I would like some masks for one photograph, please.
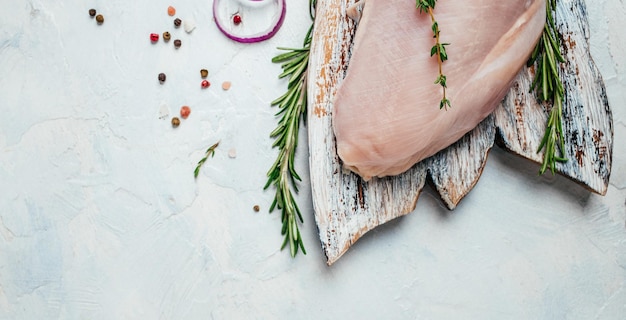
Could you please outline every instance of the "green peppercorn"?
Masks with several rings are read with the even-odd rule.
[[[170,33],[166,31],[167,32],[163,32],[163,40],[166,42],[170,40],[171,39],[171,35]]]
[[[104,22],[104,18],[102,14],[98,14],[95,18],[98,24],[102,24]]]
[[[89,9],[89,14],[91,18],[92,16],[92,18],[96,16],[96,10],[94,9]]]
[[[173,117],[171,121],[172,126],[173,128],[177,128],[180,124],[180,119],[177,117]]]

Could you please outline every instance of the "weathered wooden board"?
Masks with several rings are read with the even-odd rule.
[[[494,117],[491,115],[484,120],[473,130],[467,134],[454,144],[431,157],[423,161],[426,165],[428,173],[435,188],[446,206],[450,209],[454,209],[464,196],[467,195],[478,181],[487,160],[488,153],[493,145],[496,131],[494,123]]]
[[[557,164],[557,169],[560,173],[585,186],[596,193],[604,195],[607,191],[612,162],[613,132],[612,115],[609,106],[602,77],[591,57],[589,47],[589,28],[585,3],[580,0],[559,0],[556,15],[557,26],[562,34],[563,52],[567,61],[559,71],[565,86],[565,99],[563,107],[564,125],[566,144],[565,154],[569,161]],[[509,93],[500,106],[494,113],[498,132],[498,142],[506,149],[538,163],[543,160],[543,152],[536,153],[544,132],[548,113],[544,106],[539,105],[533,94],[528,94],[534,73],[532,69],[524,68],[516,79]]]
[[[455,144],[418,164],[404,174],[365,182],[353,173],[345,172],[337,155],[331,120],[333,109],[332,103],[337,87],[344,77],[350,56],[351,42],[356,26],[346,15],[346,9],[354,0],[318,0],[308,75],[308,123],[311,183],[314,209],[322,247],[329,265],[333,263],[366,232],[385,222],[413,211],[428,174],[446,206],[452,210],[478,181],[495,138],[497,129],[506,148],[536,161],[542,160],[535,152],[545,124],[546,110],[537,105],[533,97],[523,85],[532,74],[527,70],[523,70],[505,101],[497,111]],[[566,73],[569,68],[591,70],[575,80],[568,78],[566,104],[585,107],[578,115],[569,110],[565,114],[570,124],[576,123],[573,118],[583,120],[577,125],[586,125],[586,133],[568,141],[574,150],[584,149],[589,155],[584,162],[570,161],[571,169],[559,168],[561,172],[586,185],[596,192],[603,193],[598,181],[603,180],[605,191],[610,171],[612,139],[611,118],[602,81],[589,56],[587,41],[586,16],[582,0],[563,1],[559,9],[559,19],[565,22],[560,26],[574,26],[565,33],[568,46]],[[580,175],[582,165],[599,169]],[[608,127],[594,124],[606,124],[608,120]],[[589,142],[596,147],[590,149]]]
[[[322,245],[328,264],[332,264],[355,242],[366,232],[381,224],[413,210],[426,179],[426,166],[422,164],[416,166],[404,174],[396,177],[372,180],[366,183],[357,175],[343,171],[336,152],[336,146],[331,126],[332,102],[338,83],[343,77],[346,69],[354,24],[352,20],[346,18],[346,3],[342,1],[330,0],[317,3],[315,31],[311,51],[309,70],[308,91],[309,100],[308,111],[308,121],[309,145],[312,193],[316,220]]]

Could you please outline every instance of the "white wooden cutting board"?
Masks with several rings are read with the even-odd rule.
[[[374,178],[367,183],[356,175],[343,170],[336,152],[336,145],[332,127],[333,100],[338,86],[343,79],[349,63],[352,38],[357,26],[346,14],[346,9],[354,2],[349,0],[318,0],[308,75],[308,125],[312,197],[321,244],[329,265],[333,263],[366,232],[388,221],[413,211],[420,193],[428,179],[440,195],[443,203],[452,210],[473,187],[480,177],[489,153],[495,141],[508,150],[540,164],[543,154],[536,151],[545,128],[547,109],[537,103],[529,88],[533,73],[531,69],[523,69],[499,108],[475,129],[453,145],[434,156],[419,163],[403,174],[394,177]],[[612,161],[613,133],[612,119],[602,79],[589,53],[588,37],[589,33],[585,3],[581,0],[559,0],[556,17],[559,30],[563,37],[563,48],[567,61],[560,70],[565,83],[564,127],[567,144],[566,154],[570,161],[558,166],[558,172],[600,194],[606,193]]]

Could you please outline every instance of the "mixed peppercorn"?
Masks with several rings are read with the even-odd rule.
[[[202,89],[208,89],[212,84],[206,79],[210,73],[207,69],[203,68],[200,71],[201,81],[200,85]],[[98,24],[102,24],[104,21],[104,16],[98,13],[96,9],[93,8],[88,10],[89,16],[95,19]],[[191,112],[191,108],[185,105],[180,108],[180,116],[183,119],[187,119]],[[158,33],[150,33],[149,38],[152,44],[158,43],[160,36]],[[182,123],[179,117],[171,117],[171,123],[172,127],[176,128]],[[160,84],[164,84],[167,78],[166,73],[160,72],[157,78]],[[162,38],[164,42],[169,42],[172,36],[169,31],[162,32]],[[172,6],[167,7],[167,14],[170,16],[176,16],[176,9]],[[186,32],[189,33],[195,28],[195,22],[190,21],[189,25],[185,25]],[[231,86],[231,82],[225,80],[222,84],[222,88],[224,91],[229,90]],[[238,25],[242,22],[241,17],[238,13],[233,16],[233,22]],[[174,48],[179,49],[182,45],[182,40],[176,38],[173,42]],[[174,24],[175,28],[179,28],[184,22],[179,18],[174,18]]]

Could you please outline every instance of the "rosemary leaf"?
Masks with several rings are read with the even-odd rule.
[[[270,133],[270,137],[274,139],[272,146],[279,149],[278,156],[267,174],[268,180],[263,188],[267,190],[272,185],[276,192],[269,210],[270,213],[277,209],[281,211],[281,233],[284,237],[280,250],[289,245],[290,255],[294,258],[299,251],[306,252],[299,229],[299,224],[304,222],[294,194],[298,192],[297,184],[301,179],[295,168],[295,155],[298,143],[300,123],[304,121],[307,106],[306,95],[306,78],[313,25],[311,25],[305,37],[302,48],[277,48],[287,51],[276,56],[271,61],[275,63],[281,63],[282,72],[279,74],[279,78],[288,78],[287,91],[278,98],[271,102],[271,105],[280,108],[275,115],[281,117],[275,129]],[[316,0],[309,0],[312,18]]]
[[[541,175],[549,168],[554,175],[556,171],[556,163],[569,161],[564,155],[565,149],[565,142],[563,128],[563,111],[564,87],[558,71],[559,64],[565,61],[561,53],[561,46],[553,13],[556,9],[556,0],[547,0],[546,5],[546,22],[543,33],[536,46],[527,65],[535,65],[535,75],[530,90],[535,91],[540,101],[551,106],[546,126],[546,130],[538,148],[537,153],[544,151],[544,157],[539,172]]]
[[[213,157],[215,153],[215,150],[218,146],[220,142],[219,141],[209,147],[205,153],[205,157],[202,158],[198,163],[194,171],[194,178],[198,177],[200,171],[200,167],[206,162],[209,157]]]

